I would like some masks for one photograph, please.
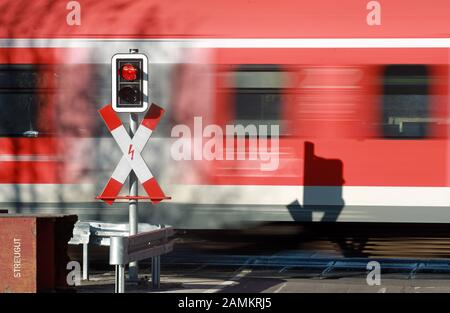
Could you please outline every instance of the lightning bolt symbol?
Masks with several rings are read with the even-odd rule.
[[[131,155],[131,159],[132,161],[134,157],[134,153],[135,149],[134,151],[133,146],[134,145],[130,144],[128,154]]]

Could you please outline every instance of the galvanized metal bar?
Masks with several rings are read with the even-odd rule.
[[[158,289],[160,286],[160,256],[161,254],[169,252],[169,250],[168,250],[161,253],[160,253],[156,256],[152,257],[152,287]],[[163,239],[163,240],[167,240],[167,237],[173,235],[173,228],[167,228],[166,229],[164,225],[161,225],[160,233]],[[170,247],[170,251],[172,250],[173,246],[172,244]],[[172,241],[169,245],[174,243]]]
[[[138,203],[137,199],[129,199],[129,235],[132,236],[137,234],[138,230]],[[136,197],[138,196],[138,183],[137,178],[134,172],[132,171],[129,177],[129,195]],[[138,126],[138,113],[130,113],[129,118],[130,133],[130,137],[133,137],[137,130]],[[138,280],[138,262],[131,262],[129,265],[129,271],[128,275],[130,280],[134,281]]]
[[[123,265],[115,265],[115,293],[124,293],[125,291],[125,266]]]
[[[89,266],[88,243],[83,243],[83,263],[82,276],[83,280],[87,280],[89,279],[89,275],[88,270]]]
[[[160,286],[160,256],[154,256],[156,257],[152,257],[152,287],[155,288],[159,288]]]
[[[136,246],[136,236],[125,237],[121,236],[116,236],[110,237],[110,258],[109,263],[116,266],[116,271],[115,292],[120,293],[124,288],[124,282],[123,282],[125,270],[124,270],[126,263],[152,258],[152,284],[154,288],[159,288],[160,284],[160,255],[170,252],[173,248],[174,240],[168,241],[164,235],[162,240],[149,242],[151,241],[147,239],[155,237],[155,231],[152,231],[143,233],[138,236],[138,242],[140,245]],[[161,229],[160,232],[164,234],[172,234],[171,229]],[[134,247],[135,251],[130,251],[130,246]],[[143,238],[147,235],[148,238]]]
[[[128,238],[124,237],[117,236],[111,237],[110,238],[110,248],[109,261],[110,265],[124,265],[129,262],[128,261]]]
[[[115,288],[114,292],[117,293],[119,292],[119,265],[115,265]]]
[[[150,246],[144,249],[139,250],[132,252],[128,252],[127,257],[129,261],[140,261],[146,259],[164,254],[172,251],[173,249],[173,241],[163,244],[159,244],[154,246]]]
[[[172,227],[168,227],[168,228],[157,229],[155,230],[135,235],[129,237],[130,241],[130,248],[129,246],[130,251],[134,250],[136,248],[147,245],[151,241],[158,241],[166,239],[174,235],[174,231]]]

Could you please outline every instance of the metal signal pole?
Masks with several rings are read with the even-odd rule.
[[[138,199],[129,199],[129,236],[136,235],[138,232]],[[138,187],[136,174],[132,171],[129,177],[129,195],[133,197],[138,197]],[[130,113],[130,119],[129,117],[130,127],[130,135],[132,139],[137,130],[138,126],[138,113]],[[134,281],[138,280],[138,265],[137,261],[129,263],[129,280]]]
[[[129,234],[130,236],[134,235],[138,233],[138,199],[129,199]],[[129,195],[138,197],[138,187],[136,174],[132,170],[129,177]],[[138,113],[130,113],[129,118],[130,135],[132,139],[137,130],[138,126]],[[137,261],[129,263],[129,280],[134,281],[138,281],[138,265]],[[138,49],[129,49],[129,53],[138,53]]]

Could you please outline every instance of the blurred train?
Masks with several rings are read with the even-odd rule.
[[[140,202],[140,222],[161,223],[186,228],[226,228],[270,221],[435,223],[450,223],[450,94],[450,25],[448,1],[435,1],[431,7],[426,1],[391,2],[381,1],[381,25],[367,25],[367,1],[282,1],[275,6],[269,1],[222,1],[180,1],[167,3],[151,1],[70,1],[79,4],[80,24],[67,22],[76,6],[65,6],[69,1],[0,1],[0,208],[19,213],[75,213],[83,220],[127,221],[127,203],[109,206],[96,199],[122,155],[96,110],[111,102],[110,60],[114,54],[135,48],[149,56],[150,100],[166,109],[166,113],[142,154],[165,193],[173,198],[156,205]],[[208,124],[223,130],[228,125],[279,127],[279,135],[243,134],[231,137],[244,144],[245,154],[239,158],[226,143],[226,133],[214,137],[215,143],[222,142],[225,156],[229,152],[236,157],[205,158],[201,151],[213,134],[204,132]],[[184,160],[174,157],[174,145],[181,140],[174,130],[180,124],[191,131]],[[265,171],[261,163],[276,157],[275,167]],[[270,146],[260,158],[248,157],[263,146]],[[124,125],[128,122],[127,115],[121,114]]]

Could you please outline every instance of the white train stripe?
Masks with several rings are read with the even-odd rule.
[[[150,210],[141,210],[145,220],[151,221],[157,216],[159,221],[164,221],[165,224],[180,228],[235,228],[241,226],[248,226],[247,222],[288,221],[312,221],[316,222],[325,221],[350,222],[423,223],[450,223],[450,207],[424,207],[390,206],[381,207],[371,206],[346,206],[338,210],[327,210],[327,208],[321,208],[310,210],[303,208],[289,209],[285,206],[244,206],[240,205],[232,206],[208,206],[177,204],[170,202],[164,202]],[[13,203],[0,203],[2,209],[9,209],[11,213],[34,214],[38,213],[59,214],[77,214],[80,220],[94,220],[122,221],[128,219],[128,212],[121,206],[105,207],[97,202],[70,204],[62,204],[58,202],[50,203]]]
[[[450,207],[450,187],[385,187],[381,186],[371,187],[366,186],[322,187],[306,187],[307,191],[301,186],[217,185],[168,185],[166,192],[172,196],[171,203],[178,204],[188,203],[199,204],[250,205],[270,206],[274,205],[285,206],[297,201],[301,205],[334,205],[357,206],[397,206],[420,207]],[[0,202],[40,202],[45,203],[93,202],[101,186],[94,184],[0,184]]]
[[[169,185],[167,192],[173,195],[173,201],[183,203],[215,204],[217,203],[243,205],[249,204],[256,205],[287,205],[296,201],[301,205],[339,205],[374,206],[450,206],[450,187],[407,187],[361,186],[325,187],[281,186],[217,185]]]
[[[0,162],[8,162],[12,161],[25,162],[57,162],[64,161],[64,158],[59,156],[43,155],[8,155],[4,154],[6,155],[0,155]]]
[[[150,49],[155,48],[160,49],[162,45],[175,48],[450,48],[450,38],[443,38],[188,38],[161,38],[143,39],[121,38],[22,38],[0,39],[0,47],[31,48],[40,48],[44,47],[57,48],[102,48],[109,49],[113,46],[122,45],[128,48],[130,43],[141,43]]]

